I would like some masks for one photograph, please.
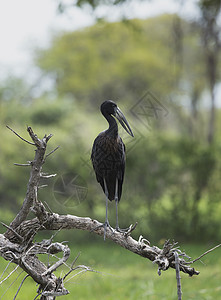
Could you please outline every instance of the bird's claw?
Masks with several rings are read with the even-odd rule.
[[[113,234],[113,229],[110,225],[108,221],[106,221],[102,224],[97,226],[91,230],[91,232],[95,231],[100,228],[103,227],[104,229],[104,241],[106,237],[106,232],[108,227]]]
[[[118,225],[115,229],[115,231],[122,233],[126,233],[129,229],[130,228],[121,229]]]
[[[118,232],[123,233],[126,237],[129,236],[132,231],[136,228],[137,224],[137,222],[133,225],[132,223],[128,228],[124,229],[119,228],[119,226],[116,226],[115,230]]]

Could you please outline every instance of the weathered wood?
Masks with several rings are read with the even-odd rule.
[[[131,237],[119,232],[114,230],[112,231],[108,228],[106,232],[106,238],[110,240],[124,248],[149,260],[156,263],[159,269],[165,271],[170,267],[175,269],[175,262],[174,251],[172,248],[168,250],[168,253],[156,246],[150,246],[142,237],[137,241]],[[35,226],[39,227],[39,230],[49,230],[72,229],[86,230],[98,235],[103,236],[104,230],[101,223],[88,217],[80,217],[72,215],[61,215],[54,213],[53,214],[45,212],[47,216],[43,225],[41,225],[37,218],[23,222],[18,229],[19,234],[25,234],[29,232]],[[185,273],[189,274],[191,276],[200,274],[200,273],[190,266],[184,259],[180,259],[180,270]]]
[[[27,217],[30,211],[31,206],[33,206],[33,203],[36,199],[37,195],[37,191],[41,174],[42,164],[43,166],[44,161],[44,157],[46,149],[47,142],[51,136],[50,134],[48,137],[46,135],[42,140],[38,138],[36,134],[35,135],[30,126],[29,128],[28,126],[27,130],[29,134],[33,141],[32,145],[34,144],[36,147],[35,156],[34,160],[30,162],[31,168],[30,177],[25,198],[22,206],[20,210],[12,222],[11,221],[10,227],[13,229],[17,228]],[[13,236],[13,232],[9,229],[5,234],[5,236],[9,238]],[[12,131],[23,140],[15,131]]]

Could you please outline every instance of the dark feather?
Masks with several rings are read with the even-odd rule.
[[[121,197],[122,191],[122,186],[124,178],[125,162],[125,146],[122,140],[118,135],[116,136],[107,135],[105,131],[98,135],[94,142],[91,155],[91,159],[96,176],[97,180],[101,185],[104,192],[105,192],[104,181],[103,179],[104,177],[107,185],[108,195],[108,199],[112,201],[115,197],[116,178],[118,181],[118,200],[119,202]]]

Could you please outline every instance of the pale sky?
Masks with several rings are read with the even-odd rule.
[[[25,74],[29,72],[32,67],[32,55],[34,47],[44,47],[48,45],[53,32],[64,30],[75,30],[87,26],[92,25],[95,19],[90,8],[83,10],[77,8],[69,9],[67,14],[59,15],[57,11],[58,0],[0,0],[0,36],[1,40],[0,51],[0,78],[7,76],[8,73],[25,76]],[[197,13],[194,4],[194,0],[181,1],[167,0],[137,1],[133,0],[132,4],[126,5],[123,9],[123,14],[128,17],[137,17],[144,18],[167,12],[170,13],[181,12],[187,16],[193,16]],[[118,8],[108,9],[105,7],[100,7],[95,14],[98,16],[106,16],[109,20],[114,21],[120,18],[121,12]],[[67,4],[73,2],[72,0],[63,0]]]

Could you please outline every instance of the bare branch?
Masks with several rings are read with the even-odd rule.
[[[217,248],[221,246],[221,244],[219,244],[214,247],[205,252],[197,258],[190,262],[191,264],[199,260],[204,256],[211,252]]]
[[[92,269],[88,267],[83,265],[80,265],[70,270],[63,278],[63,282],[64,280],[64,279],[74,271],[78,269],[80,269],[80,271],[72,276],[72,277],[67,280],[66,279],[66,283],[72,279],[73,278],[81,274],[82,273],[84,273],[88,271],[93,272],[98,272],[96,271],[95,271]]]
[[[17,276],[7,288],[5,289],[3,294],[2,294],[0,299],[2,299],[2,298],[5,294],[17,280],[23,272],[22,270]]]
[[[17,136],[22,140],[27,143],[31,145],[35,145],[35,144],[21,137],[20,135],[7,125],[5,126],[10,130]]]
[[[176,274],[177,286],[177,290],[178,300],[182,300],[181,282],[180,271],[179,260],[179,256],[176,250],[174,253],[175,258]]]
[[[157,248],[159,247],[149,245],[147,240],[142,237],[137,241],[130,236],[128,236],[113,229],[111,230],[107,227],[106,237],[122,247],[132,252],[150,260],[158,265],[159,270],[165,271],[170,267],[175,269],[174,247],[174,243],[171,245],[167,240],[163,249]],[[54,213],[52,214],[45,211],[44,214],[44,226],[39,230],[57,230],[61,228],[64,229],[75,229],[86,230],[92,232],[101,236],[104,234],[102,224],[96,220],[86,217],[81,217],[70,215],[59,215]],[[191,276],[200,274],[193,268],[192,268],[188,262],[183,259],[185,258],[180,258],[180,270],[185,273],[189,274]],[[18,230],[20,234],[28,231],[32,226],[32,222],[40,222],[36,219],[26,221],[22,223]]]
[[[31,164],[30,163],[26,164],[14,163],[15,166],[30,167]]]
[[[74,260],[71,265],[70,271],[68,273],[67,272],[63,278],[64,281],[65,279],[74,269],[73,267],[75,263],[79,257],[80,255],[80,251]]]
[[[41,140],[37,136],[33,131],[31,127],[28,127],[27,130],[34,143],[34,144],[37,148],[35,152],[35,157],[31,164],[31,168],[30,177],[26,194],[23,204],[20,210],[13,221],[11,222],[10,227],[10,228],[14,229],[18,227],[27,217],[33,204],[37,199],[36,200],[37,195],[37,191],[41,174],[42,166],[44,163],[44,159],[46,148],[47,142],[52,135],[46,136]],[[5,235],[8,238],[12,237],[12,231],[8,230]],[[20,137],[17,133],[16,135]],[[7,128],[11,129],[10,127]]]
[[[44,203],[50,213],[53,214],[53,212],[50,207],[46,201],[44,201]]]
[[[75,258],[71,265],[71,267],[72,269],[74,265],[78,258],[80,257],[81,253],[80,251],[77,256]]]
[[[45,157],[45,159],[56,151],[56,150],[60,148],[60,146],[57,146],[55,149],[48,153]]]
[[[36,300],[41,294],[41,292],[38,292],[38,293],[33,300]]]
[[[19,267],[18,264],[8,275],[8,276],[3,279],[0,283],[0,285],[10,277]],[[10,263],[11,263],[11,262],[10,261]],[[8,266],[8,265],[7,264],[7,266]]]
[[[31,276],[27,274],[23,279],[16,293],[14,298],[12,299],[15,300],[23,284],[27,277]]]
[[[49,134],[49,135],[44,137],[46,140],[47,143],[49,140],[53,135],[54,134]],[[56,150],[57,150],[57,149],[56,148]]]
[[[11,263],[11,261],[9,261],[9,262],[2,273],[1,278],[0,276],[0,281],[1,279],[4,275],[4,274],[7,270]],[[0,282],[0,284],[1,284],[1,283]]]
[[[42,189],[46,187],[48,187],[48,185],[46,184],[44,185],[42,185],[38,186],[38,189]]]
[[[35,146],[40,147],[41,147],[41,143],[42,144],[40,139],[38,138],[36,134],[35,135],[31,127],[29,126],[28,125],[27,130],[28,132],[33,141]]]
[[[70,251],[69,247],[60,243],[54,243],[48,247],[48,253],[52,253],[52,254],[63,251],[63,257],[58,261],[54,264],[41,275],[44,276],[52,273],[53,272],[60,266],[65,262],[66,262],[70,255]]]
[[[48,174],[41,173],[40,176],[42,178],[47,178],[45,179],[51,178],[57,176],[57,174],[52,174],[46,175]]]

